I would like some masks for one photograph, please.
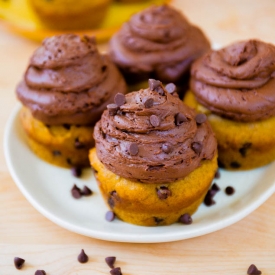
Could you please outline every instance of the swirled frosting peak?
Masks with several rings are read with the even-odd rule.
[[[44,40],[42,45],[36,50],[31,58],[23,80],[17,87],[17,95],[24,105],[30,109],[34,117],[47,124],[75,124],[84,125],[96,123],[107,104],[111,102],[116,92],[126,93],[126,87],[123,78],[107,56],[101,55],[97,50],[95,38],[86,36],[82,37],[71,34],[63,34],[65,35],[54,36]]]
[[[110,53],[111,57],[118,66],[123,69],[135,73],[152,73],[163,81],[170,82],[179,81],[182,76],[188,71],[192,62],[204,53],[210,48],[209,42],[203,34],[200,29],[190,24],[182,14],[171,7],[165,5],[161,6],[152,6],[132,16],[130,20],[123,25],[120,31],[113,36],[110,42]]]
[[[238,121],[248,122],[265,119],[275,115],[275,94],[274,90],[275,84],[275,46],[256,40],[248,40],[235,43],[227,47],[217,51],[211,51],[198,60],[193,64],[191,72],[192,76],[191,83],[191,87],[195,94],[198,101],[203,105],[214,113]]]
[[[216,152],[217,142],[207,120],[196,115],[192,109],[182,103],[178,96],[174,94],[173,85],[169,84],[168,89],[162,86],[161,82],[151,79],[149,82],[149,88],[127,94],[126,96],[121,95],[115,96],[115,103],[108,105],[108,109],[103,114],[100,121],[96,124],[94,134],[96,145],[97,154],[100,160],[109,170],[122,177],[146,183],[166,183],[173,182],[186,176],[200,165],[201,161],[205,159],[212,159]]]

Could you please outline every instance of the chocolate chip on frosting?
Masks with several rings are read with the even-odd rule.
[[[157,127],[160,125],[160,121],[159,117],[158,117],[155,115],[151,115],[149,119],[152,126]]]
[[[139,150],[138,145],[137,143],[131,143],[129,147],[129,151],[130,155],[134,156],[138,154]]]
[[[155,91],[159,93],[159,95],[163,96],[164,94],[164,88],[163,90],[162,84],[159,80],[149,79],[149,82],[148,80],[150,90]]]
[[[203,123],[207,120],[207,116],[205,114],[201,113],[199,114],[197,114],[195,118],[196,121],[198,125],[202,124]]]
[[[172,145],[168,143],[164,143],[162,146],[162,151],[167,154],[171,153],[173,149]]]
[[[177,115],[176,113],[175,119],[175,123],[178,127],[179,126],[183,123],[188,121],[187,117],[183,114],[182,113],[178,113]]]
[[[197,154],[199,155],[201,153],[203,145],[202,147],[202,143],[198,142],[193,142],[191,145],[192,150]]]
[[[154,103],[154,99],[153,98],[149,98],[145,100],[144,104],[145,108],[151,108],[152,107]]]
[[[21,269],[23,266],[25,262],[25,260],[21,258],[17,257],[15,257],[14,260],[14,264],[17,269]]]
[[[110,115],[113,116],[115,116],[116,115],[118,110],[119,110],[119,106],[117,104],[113,103],[114,104],[108,104],[107,107],[108,110]]]
[[[165,88],[168,93],[173,94],[175,92],[176,92],[177,89],[175,84],[171,83],[170,83],[166,85]]]
[[[114,98],[114,100],[115,104],[119,107],[126,103],[125,95],[121,93],[117,93]]]

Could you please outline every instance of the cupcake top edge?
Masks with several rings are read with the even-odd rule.
[[[149,88],[130,93],[126,95],[116,94],[113,104],[108,105],[102,116],[100,121],[95,125],[94,137],[96,141],[96,145],[97,155],[99,159],[109,170],[118,175],[125,178],[146,183],[166,183],[173,182],[186,176],[201,165],[201,160],[212,159],[216,153],[217,147],[216,139],[206,118],[198,119],[196,113],[179,99],[175,91],[175,87],[172,83],[164,87],[160,81],[149,79]]]
[[[275,46],[256,39],[252,39],[234,43],[226,47],[219,50],[211,50],[192,64],[190,86],[196,97],[198,102],[216,114],[236,121],[249,122],[266,119],[275,115],[275,111],[274,107],[275,101],[275,94],[273,90],[275,83]]]

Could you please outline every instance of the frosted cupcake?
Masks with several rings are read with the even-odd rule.
[[[194,213],[204,198],[217,169],[217,145],[215,137],[207,120],[201,120],[192,109],[183,104],[177,95],[173,95],[176,86],[164,88],[159,81],[149,80],[149,89],[145,89],[125,95],[117,95],[114,104],[108,106],[108,110],[104,111],[100,121],[96,124],[94,135],[97,147],[90,151],[90,160],[96,176],[102,195],[109,206],[121,220],[134,224],[150,226],[171,224],[178,221],[182,215]]]
[[[96,47],[95,40],[89,36],[81,37],[74,35],[61,35],[46,39],[43,43],[34,53],[31,58],[23,79],[17,87],[16,92],[19,99],[23,105],[21,112],[21,121],[28,136],[28,141],[31,148],[35,153],[45,160],[56,165],[68,167],[73,166],[88,166],[88,150],[94,145],[93,132],[94,125],[99,119],[103,111],[109,103],[113,102],[114,96],[117,92],[125,93],[126,89],[124,79],[108,57],[99,53]]]

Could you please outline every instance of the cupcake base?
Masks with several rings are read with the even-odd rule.
[[[196,169],[185,178],[169,184],[149,184],[132,181],[118,176],[106,168],[97,157],[95,148],[90,151],[89,157],[92,166],[95,171],[95,175],[102,195],[109,206],[115,213],[117,217],[126,222],[138,225],[149,226],[166,225],[174,223],[178,221],[180,216],[187,213],[191,215],[195,212],[203,200],[210,186],[217,169],[217,155],[210,161],[208,160],[202,161],[201,166]]]
[[[89,167],[88,150],[94,146],[93,131],[93,126],[81,126],[64,124],[59,126],[49,126],[34,118],[31,113],[27,108],[23,107],[20,112],[20,117],[23,127],[27,134],[27,140],[30,147],[34,153],[44,160],[52,164],[63,167]]]
[[[215,132],[218,143],[219,161],[219,166],[231,170],[246,170],[251,169],[265,165],[275,160],[275,139],[273,138],[275,126],[275,117],[260,121],[246,123],[229,120],[213,114],[198,103],[195,98],[192,92],[188,91],[184,99],[185,103],[199,112],[202,112],[206,114],[214,132]]]

